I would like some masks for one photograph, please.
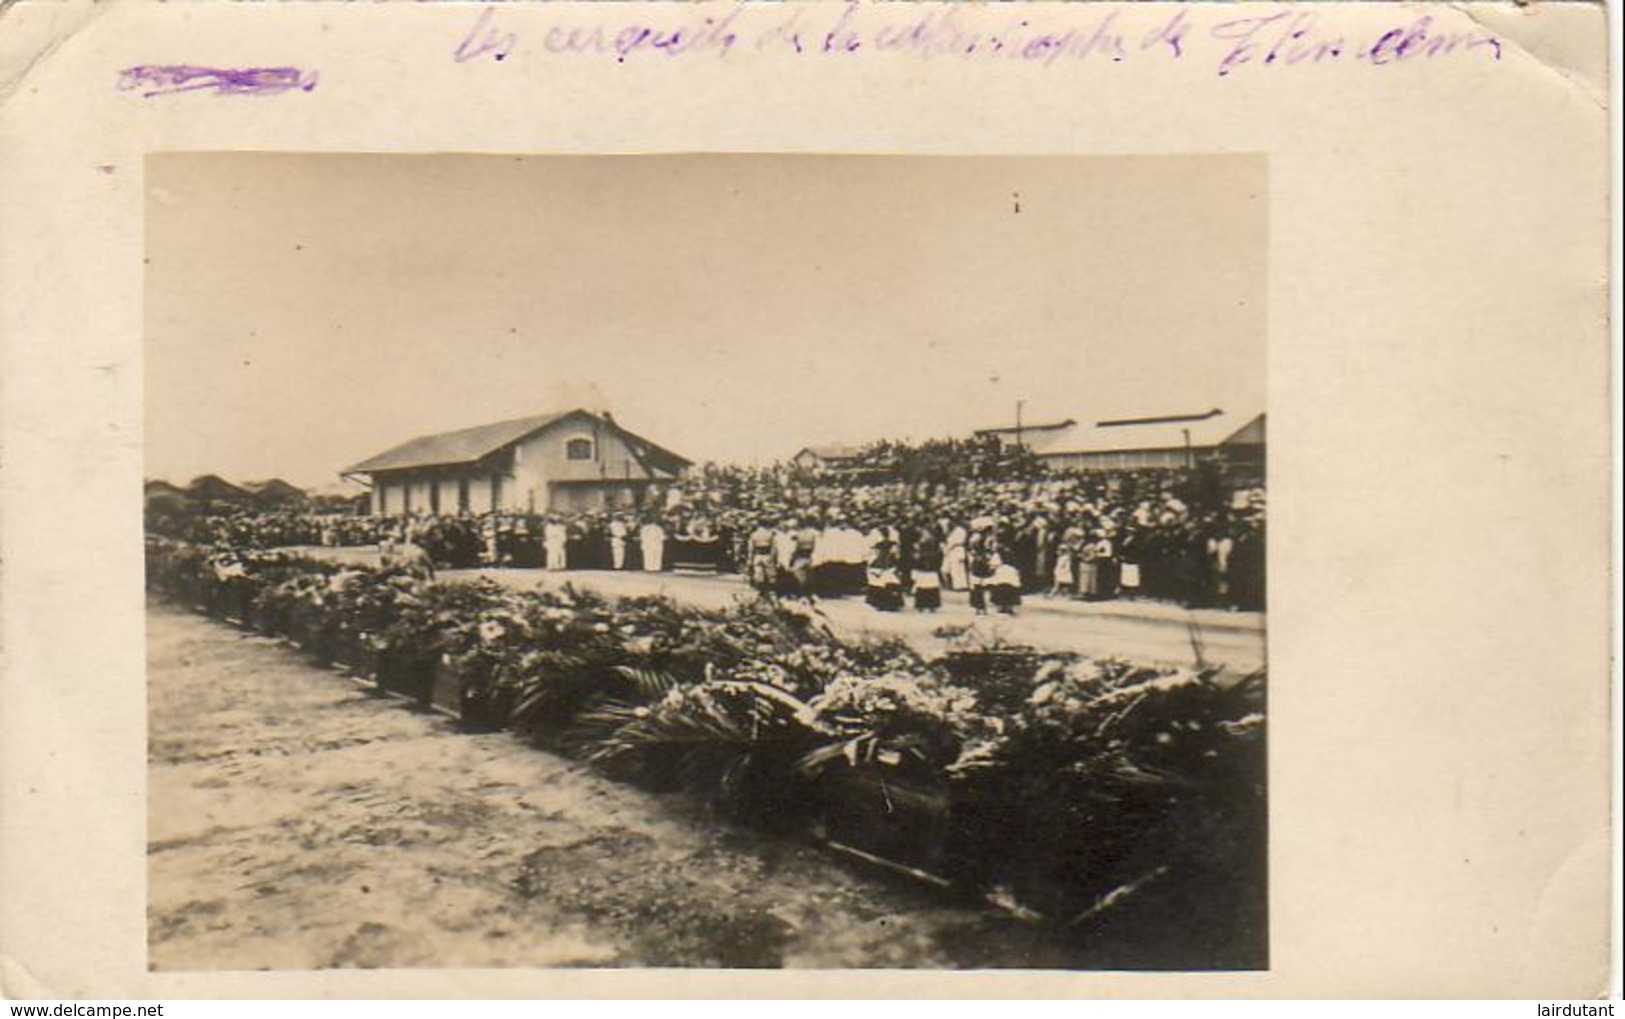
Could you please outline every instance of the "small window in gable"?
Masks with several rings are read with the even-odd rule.
[[[591,461],[594,457],[593,440],[585,437],[570,438],[566,443],[566,458],[571,461]]]

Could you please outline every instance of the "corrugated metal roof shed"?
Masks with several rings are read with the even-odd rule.
[[[1014,425],[999,426],[977,429],[973,434],[978,436],[1001,435],[1012,435],[1016,433],[1039,433],[1063,430],[1077,425],[1076,419],[1068,418],[1060,421],[1025,424],[1020,426]]]
[[[1106,420],[1078,423],[1067,428],[1043,432],[1023,437],[1023,445],[1038,456],[1053,455],[1120,452],[1184,448],[1209,448],[1217,446],[1258,418],[1258,414],[1233,415],[1219,410],[1201,414]]]

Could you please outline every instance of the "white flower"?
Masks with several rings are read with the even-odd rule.
[[[1066,662],[1055,660],[1051,660],[1044,663],[1039,669],[1034,678],[1036,682],[1043,683],[1058,679],[1066,673]]]

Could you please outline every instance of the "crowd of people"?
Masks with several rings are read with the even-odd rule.
[[[952,484],[962,479],[979,480],[1028,480],[1044,476],[1047,472],[1043,462],[1027,448],[1006,444],[993,435],[982,435],[972,438],[931,439],[913,443],[884,440],[868,443],[845,453],[838,468],[833,470],[784,468],[775,469],[780,475],[787,471],[802,479],[833,475],[868,481],[898,481],[908,484]]]
[[[149,531],[201,544],[219,545],[242,549],[262,549],[305,546],[333,547],[376,545],[389,526],[378,518],[350,513],[320,512],[289,508],[263,510],[223,504],[217,504],[181,511],[148,512],[147,527]]]
[[[388,557],[415,555],[441,568],[526,567],[553,570],[704,570],[742,574],[757,590],[779,597],[865,596],[877,610],[936,610],[945,591],[964,592],[976,612],[1014,612],[1026,596],[1095,599],[1148,598],[1196,606],[1261,610],[1264,605],[1265,496],[1262,487],[1239,487],[1215,467],[1178,471],[1110,472],[1047,476],[875,481],[849,472],[817,476],[787,469],[705,468],[639,507],[564,514],[455,514],[386,518],[324,514],[234,512],[173,520],[172,536],[236,547],[378,545]]]

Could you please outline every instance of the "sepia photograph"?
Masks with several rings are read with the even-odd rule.
[[[147,751],[147,966],[156,971],[467,967],[1255,971],[1270,969],[1266,609],[1269,162],[1260,154],[1079,156],[351,154],[241,151],[152,153],[144,161],[144,477]]]

